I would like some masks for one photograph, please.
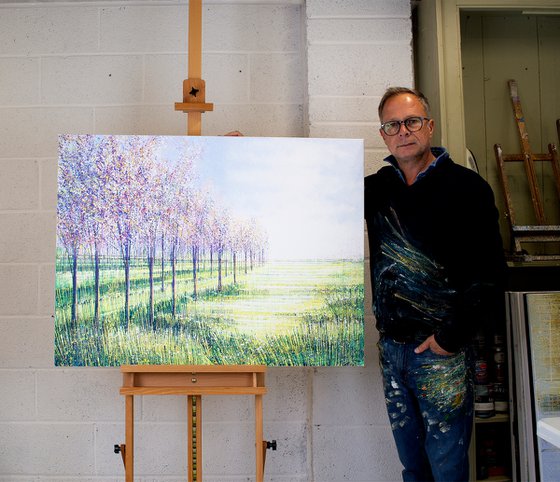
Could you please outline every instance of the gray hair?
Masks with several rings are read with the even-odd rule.
[[[427,117],[430,117],[430,108],[429,103],[427,98],[424,94],[417,90],[405,87],[389,87],[384,94],[379,104],[378,109],[378,113],[380,121],[382,121],[382,112],[385,105],[387,101],[391,98],[400,94],[410,94],[416,97],[420,102],[424,108]]]

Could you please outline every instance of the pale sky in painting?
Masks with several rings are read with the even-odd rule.
[[[363,259],[363,142],[359,140],[337,139],[223,137],[191,137],[186,142],[197,142],[202,144],[202,154],[196,166],[201,185],[209,189],[218,204],[226,207],[233,217],[254,218],[268,233],[269,245],[268,258],[280,260],[291,259]],[[169,137],[169,144],[184,145],[185,137]]]

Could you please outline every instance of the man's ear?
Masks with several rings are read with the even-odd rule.
[[[430,135],[432,135],[434,131],[435,125],[435,123],[433,119],[430,119],[428,122],[428,127],[430,131]]]

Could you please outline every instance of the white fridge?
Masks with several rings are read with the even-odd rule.
[[[537,422],[544,418],[560,416],[560,291],[511,291],[506,293],[506,299],[510,394],[510,412],[514,473],[513,479],[522,482],[560,482],[560,449],[537,436]]]

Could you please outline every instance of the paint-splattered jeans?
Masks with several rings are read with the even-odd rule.
[[[380,361],[383,375],[385,395],[388,413],[400,460],[404,467],[402,474],[404,481],[423,481],[456,482],[469,480],[468,452],[473,420],[472,357],[462,351],[450,356],[437,355],[429,350],[415,355],[414,349],[419,343],[405,344],[382,338],[379,342]]]

